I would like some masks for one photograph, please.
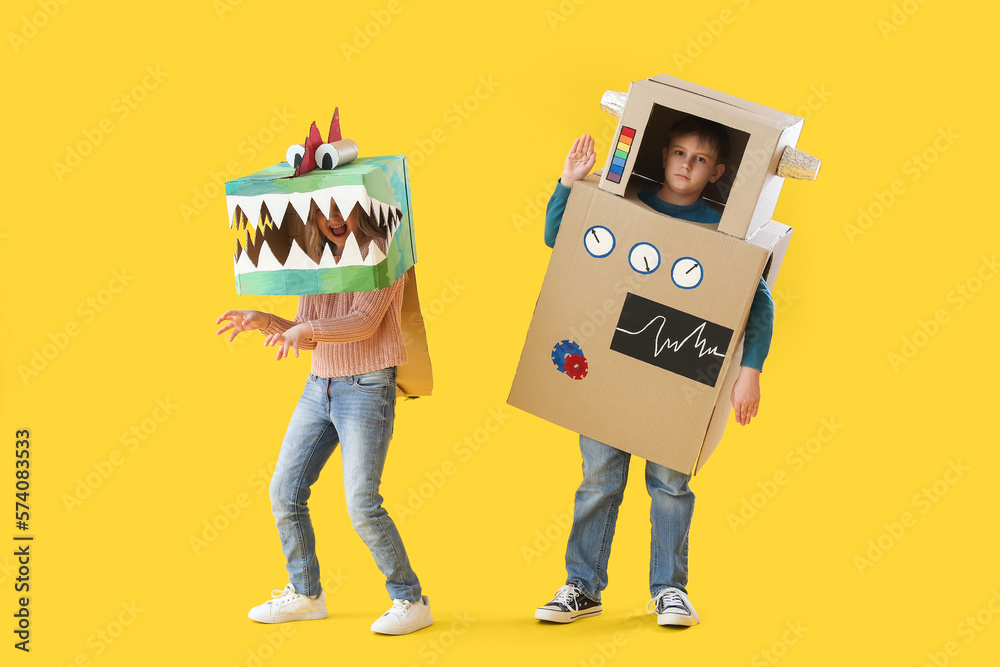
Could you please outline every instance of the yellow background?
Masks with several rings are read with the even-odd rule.
[[[992,201],[997,10],[978,3],[726,1],[677,4],[616,2],[388,3],[191,2],[180,4],[15,0],[4,5],[0,256],[2,527],[0,626],[4,664],[97,665],[489,664],[902,664],[987,665],[999,650],[1000,574],[997,563],[996,312],[1000,285],[991,262],[1000,240]],[[797,229],[775,291],[778,314],[760,414],[748,428],[731,423],[722,447],[692,484],[698,499],[692,533],[690,595],[704,623],[686,631],[659,628],[647,614],[648,502],[637,461],[618,525],[603,616],[566,626],[542,626],[532,614],[562,583],[566,522],[581,465],[574,435],[504,404],[550,251],[542,244],[543,209],[573,137],[592,132],[602,161],[615,123],[598,105],[602,92],[661,71],[807,118],[798,146],[825,161],[817,183],[786,182],[774,217]],[[322,128],[337,104],[345,133],[368,155],[406,153],[410,158],[421,292],[437,379],[434,397],[401,403],[383,488],[438,621],[429,629],[401,638],[374,636],[367,627],[388,605],[382,577],[345,516],[337,456],[314,491],[312,504],[331,614],[322,622],[266,626],[249,622],[245,612],[287,581],[264,485],[310,364],[306,356],[277,363],[256,334],[231,345],[214,334],[216,316],[235,306],[294,314],[295,298],[236,297],[224,197],[214,183],[279,162],[315,119]],[[14,431],[31,430],[31,654],[14,650]],[[71,151],[88,152],[70,172],[53,167]]]

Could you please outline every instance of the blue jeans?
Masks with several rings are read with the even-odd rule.
[[[362,375],[328,378],[310,375],[287,429],[270,486],[271,503],[286,560],[290,581],[300,594],[315,595],[321,591],[313,528],[307,504],[312,486],[337,445],[341,446],[346,505],[354,528],[370,550],[380,570],[386,577],[386,587],[392,599],[420,600],[422,587],[411,567],[396,526],[383,507],[379,486],[393,427],[396,390],[396,367],[391,367]]]
[[[607,585],[607,567],[616,523],[628,477],[630,454],[581,435],[580,440],[584,478],[576,494],[573,524],[566,551],[567,582],[577,585],[587,597],[599,602],[601,592]],[[649,581],[652,597],[667,587],[676,587],[686,593],[688,570],[688,537],[694,506],[694,495],[688,487],[690,476],[647,460],[645,474],[646,486],[651,499],[651,551]]]

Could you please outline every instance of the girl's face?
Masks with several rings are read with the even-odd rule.
[[[336,255],[343,249],[349,234],[353,233],[360,247],[368,239],[360,230],[357,208],[353,209],[345,221],[335,202],[331,202],[331,211],[329,216],[324,215],[322,211],[316,208],[314,219],[322,234],[337,247]]]

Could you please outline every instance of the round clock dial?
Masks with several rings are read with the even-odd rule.
[[[650,274],[658,269],[661,261],[659,252],[656,247],[649,243],[639,243],[632,247],[629,254],[629,262],[633,269],[638,272],[644,274]]]
[[[589,254],[595,257],[600,258],[606,257],[611,254],[616,244],[615,238],[612,232],[607,228],[603,226],[592,226],[587,230],[584,240],[585,247]]]
[[[675,285],[683,289],[692,289],[700,285],[704,276],[704,269],[701,263],[697,260],[691,257],[682,257],[674,262],[671,272],[671,277]]]

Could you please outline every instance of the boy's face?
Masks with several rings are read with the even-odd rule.
[[[670,146],[663,148],[665,175],[664,185],[679,196],[698,197],[708,183],[717,181],[724,172],[725,165],[717,162],[717,153],[709,145],[693,134],[673,138]]]

